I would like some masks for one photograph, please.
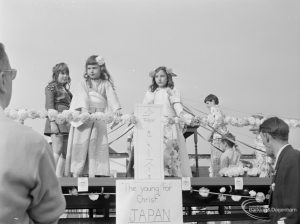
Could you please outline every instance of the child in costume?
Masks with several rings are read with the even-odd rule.
[[[192,120],[192,116],[184,112],[181,102],[181,98],[179,90],[174,87],[173,77],[176,76],[171,70],[163,66],[162,66],[155,69],[150,75],[152,82],[149,89],[146,93],[143,102],[145,104],[157,104],[163,106],[163,121],[165,122],[164,129],[164,168],[165,176],[188,177],[192,176],[190,165],[184,137],[182,132],[184,127],[176,123],[170,123],[169,119],[179,117],[189,122]]]
[[[236,144],[235,143],[235,137],[230,133],[228,133],[224,135],[221,140],[220,147],[221,150],[224,151],[221,155],[220,160],[220,169],[225,168],[227,168],[231,166],[235,166],[239,165],[241,154]]]
[[[220,157],[222,153],[219,149],[220,149],[220,143],[223,135],[227,133],[228,133],[228,131],[224,119],[225,121],[225,115],[220,109],[218,105],[219,101],[218,97],[212,94],[210,94],[205,98],[204,102],[207,106],[210,112],[208,116],[208,125],[212,130],[209,139],[212,145],[211,148],[211,158],[210,173],[210,177],[215,177],[219,176],[220,164]]]
[[[64,63],[58,63],[53,68],[52,81],[48,83],[45,89],[45,96],[46,100],[45,107],[47,111],[54,110],[61,112],[69,109],[70,103],[72,98],[72,94],[69,90],[71,80],[69,74],[69,70],[68,66]],[[44,134],[51,137],[53,153],[55,161],[56,167],[56,175],[61,178],[63,175],[65,164],[67,147],[68,137],[70,127],[69,123],[65,122],[61,124],[57,124],[54,120],[50,120],[47,118],[45,125]]]
[[[107,127],[105,121],[97,120],[98,121],[77,122],[73,122],[70,130],[67,154],[66,174],[70,175],[70,172],[75,177],[86,175],[90,177],[101,176],[110,176],[109,155],[109,151],[107,133]],[[111,77],[106,67],[104,59],[97,55],[92,55],[87,60],[85,66],[85,73],[83,78],[73,97],[70,108],[72,110],[77,110],[83,113],[108,112],[111,110],[116,116],[120,116],[121,114],[120,110],[121,108]]]

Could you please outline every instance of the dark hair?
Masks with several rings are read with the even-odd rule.
[[[111,83],[113,88],[114,88],[113,80],[112,80],[111,76],[108,71],[106,67],[105,62],[103,65],[99,65],[96,59],[99,56],[97,55],[91,55],[87,60],[85,66],[85,70],[87,70],[87,66],[90,65],[98,65],[100,68],[100,79],[103,80],[107,80]],[[88,72],[85,72],[84,77],[88,83],[91,88],[91,80],[87,73]]]
[[[288,141],[289,130],[289,126],[281,119],[277,117],[273,117],[266,119],[259,127],[259,132],[266,133],[270,134],[274,139],[277,139],[283,141]]]
[[[214,102],[217,106],[219,103],[219,101],[218,97],[212,94],[210,94],[204,99],[204,103],[209,102],[215,101]]]
[[[235,146],[236,145],[235,142],[235,136],[233,134],[229,133],[225,134],[222,136],[221,142],[225,143],[231,148]]]
[[[157,82],[156,84],[155,79],[155,75],[160,71],[164,71],[165,75],[166,73],[167,78],[167,82],[166,87],[168,87],[172,89],[174,88],[174,83],[172,77],[172,73],[170,73],[168,72],[166,67],[165,66],[161,66],[157,68],[156,68],[153,73],[152,82],[152,83],[149,87],[152,93],[153,92],[158,88]]]
[[[54,66],[52,70],[53,74],[52,75],[52,82],[57,82],[58,77],[60,73],[66,73],[69,77],[69,69],[67,65],[68,64],[61,62],[63,63],[59,63]],[[68,77],[68,82],[64,85],[67,86],[65,85],[70,85],[71,79],[72,78]]]

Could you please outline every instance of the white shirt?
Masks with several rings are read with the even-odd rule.
[[[276,156],[275,165],[274,163],[274,168],[276,168],[277,162],[280,155],[283,149],[289,145],[291,144],[286,144],[280,148]]]

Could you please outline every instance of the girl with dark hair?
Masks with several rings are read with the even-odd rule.
[[[211,148],[211,158],[210,173],[210,177],[215,177],[219,176],[220,164],[220,160],[221,152],[217,149],[214,146],[215,146],[220,149],[220,141],[223,135],[227,133],[228,133],[228,131],[225,122],[225,115],[221,110],[218,105],[219,101],[218,97],[212,94],[210,94],[205,98],[204,102],[207,106],[210,112],[208,116],[208,124],[211,129],[212,127],[212,131],[208,139],[211,143],[213,145]]]
[[[106,123],[103,121],[97,121],[95,122],[89,121],[85,123],[79,122],[71,122],[72,125],[70,130],[67,154],[66,168],[65,172],[66,176],[71,174],[75,177],[86,175],[90,177],[101,176],[110,176],[109,156],[109,152]],[[108,112],[112,112],[117,116],[121,115],[120,109],[121,109],[120,103],[115,91],[111,77],[106,67],[104,59],[96,54],[88,58],[85,65],[85,73],[79,87],[75,93],[71,103],[71,110],[77,110],[83,113]]]
[[[221,140],[220,149],[224,151],[221,156],[220,159],[220,169],[225,168],[232,166],[236,166],[239,164],[241,153],[236,144],[235,143],[235,137],[230,133],[228,133],[224,135]]]
[[[56,110],[61,113],[64,110],[68,110],[71,102],[72,96],[71,92],[69,90],[71,80],[69,74],[69,70],[68,66],[64,63],[58,63],[53,68],[52,81],[45,87],[46,105],[45,103],[46,110]],[[68,137],[70,127],[69,123],[65,122],[62,124],[58,124],[48,118],[45,125],[44,134],[48,136],[51,136],[52,146],[56,167],[56,175],[61,178],[63,175],[65,163]]]
[[[162,65],[149,74],[152,79],[152,83],[144,98],[143,104],[158,104],[163,106],[163,113],[165,125],[164,126],[164,166],[165,176],[176,176],[191,177],[192,175],[187,151],[182,131],[183,131],[183,126],[175,123],[171,124],[168,121],[169,118],[173,118],[180,117],[184,119],[188,122],[192,121],[192,116],[184,112],[181,102],[181,98],[180,93],[174,86],[173,78],[172,77],[176,76],[171,70],[163,66]]]

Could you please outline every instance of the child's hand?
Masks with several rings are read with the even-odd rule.
[[[138,120],[136,116],[135,115],[131,115],[129,122],[129,123],[134,125],[137,124]]]
[[[114,114],[116,116],[120,117],[122,115],[121,110],[122,109],[119,109],[115,111]]]
[[[166,91],[168,95],[169,98],[173,96],[174,95],[171,89],[169,88],[167,88],[167,91]]]

